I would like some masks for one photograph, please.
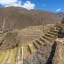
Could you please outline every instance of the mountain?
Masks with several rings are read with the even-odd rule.
[[[29,10],[19,7],[7,7],[5,8],[0,8],[0,30],[8,30],[21,29],[26,27],[29,26],[41,25],[46,24],[51,24],[59,22],[59,18],[58,20],[56,16],[54,13],[45,11],[37,10]]]
[[[55,14],[57,15],[56,16],[61,20],[63,17],[64,19],[64,12],[59,12]]]

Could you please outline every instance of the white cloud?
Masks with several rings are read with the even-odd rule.
[[[21,3],[23,2],[16,0],[0,0],[0,4],[4,6],[4,7],[13,6],[21,6]]]
[[[24,3],[25,4],[21,6],[28,9],[28,10],[33,9],[34,9],[35,5],[36,4],[34,4],[29,1],[27,1]]]
[[[35,4],[30,2],[31,1],[26,1],[22,6],[22,2],[18,0],[0,0],[0,4],[4,6],[4,7],[15,6],[19,7],[23,7],[29,10],[32,9],[36,8],[35,7]]]
[[[61,8],[59,8],[55,11],[58,12],[62,11],[61,10]]]

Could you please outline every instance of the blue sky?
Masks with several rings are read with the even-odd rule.
[[[0,8],[5,7],[14,6],[23,7],[29,10],[32,9],[44,10],[48,11],[57,12],[64,12],[64,0],[0,0]]]

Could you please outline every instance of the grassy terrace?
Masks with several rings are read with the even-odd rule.
[[[49,44],[57,38],[57,31],[55,30],[51,31],[49,31],[43,36],[29,44],[18,47],[11,49],[6,50],[4,51],[0,51],[0,64],[21,64],[23,60],[22,57],[22,51],[23,53],[23,58],[25,59],[30,56],[35,52],[37,51],[37,49],[44,45]],[[23,47],[23,52],[22,50]],[[59,27],[58,26],[58,28],[59,28]]]

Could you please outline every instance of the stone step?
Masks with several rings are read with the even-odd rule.
[[[47,36],[51,38],[55,38],[57,36],[50,34],[47,33],[47,34],[44,35]]]
[[[53,32],[49,31],[51,32],[47,32],[48,34],[57,35],[57,33]]]
[[[42,36],[42,38],[43,38],[50,41],[54,40],[54,38],[51,38],[46,36]]]
[[[40,40],[41,41],[44,43],[49,43],[50,41],[46,39],[41,37]]]
[[[32,43],[34,44],[32,45],[34,45],[36,49],[39,49],[41,45],[39,45],[36,41]]]
[[[29,44],[28,45],[28,50],[29,50],[31,54],[36,51],[36,49],[33,44],[33,43]]]

